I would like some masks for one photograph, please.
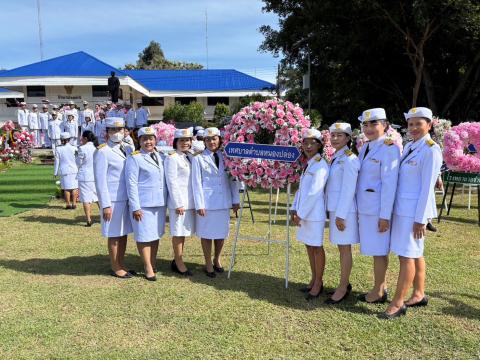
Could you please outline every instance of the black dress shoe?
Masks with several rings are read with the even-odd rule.
[[[389,320],[405,315],[406,315],[407,309],[407,308],[404,304],[401,308],[394,313],[392,314],[383,313],[379,315],[379,318]]]
[[[425,297],[423,299],[415,303],[411,304],[404,304],[408,307],[423,307],[428,305],[428,299],[429,298]]]
[[[216,277],[216,275],[215,271],[210,272],[209,273],[206,269],[205,272],[207,276],[207,277],[214,278]]]
[[[314,295],[309,292],[307,294],[305,298],[307,301],[311,301],[310,300],[318,298],[322,293],[324,289],[322,284],[320,291],[316,294]]]
[[[179,270],[176,264],[175,260],[172,260],[171,265],[171,270],[176,273],[181,275],[184,276],[188,277],[189,276],[193,276],[193,273],[189,270],[188,269],[184,271],[183,272]]]
[[[65,210],[70,210],[71,209],[71,205],[66,205],[65,208]]]
[[[220,273],[224,273],[224,271],[225,271],[223,267],[218,267],[214,265],[213,267],[215,272]]]
[[[117,274],[113,271],[111,271],[110,275],[117,278],[124,279],[128,279],[132,278],[132,275],[129,273],[128,272],[124,275],[119,275]]]
[[[383,296],[373,301],[367,301],[366,297],[367,295],[366,293],[364,294],[359,295],[358,298],[359,301],[364,302],[371,304],[382,304],[386,302],[388,297],[388,294],[386,290],[385,289]]]
[[[154,275],[150,277],[147,277],[145,274],[145,279],[149,281],[157,281],[157,277]]]
[[[137,274],[138,273],[134,270],[127,270],[127,272],[133,276],[136,276]]]
[[[333,305],[337,304],[341,302],[348,297],[352,290],[352,288],[351,284],[348,284],[346,293],[345,293],[343,297],[338,300],[334,300],[330,297],[331,298],[326,299],[324,303],[328,305]]]
[[[93,223],[93,221],[88,222],[88,220],[85,226],[86,227],[91,227]]]
[[[434,226],[433,225],[431,222],[428,222],[426,226],[426,229],[432,232],[437,232],[437,228]]]
[[[307,293],[310,292],[311,288],[312,287],[310,287],[306,286],[308,287],[303,287],[298,290],[303,293]]]

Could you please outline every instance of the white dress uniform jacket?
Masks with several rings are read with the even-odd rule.
[[[78,148],[78,152],[76,161],[77,161],[78,170],[77,179],[80,181],[88,182],[92,182],[95,180],[94,176],[93,157],[96,149],[92,142],[88,142]]]
[[[73,119],[72,121],[68,121],[63,124],[63,132],[68,132],[70,135],[72,139],[77,139],[78,135],[78,128],[77,124]]]
[[[401,162],[399,173],[398,184],[394,209],[394,214],[402,216],[414,217],[414,221],[421,224],[426,224],[428,219],[434,218],[436,214],[434,210],[435,207],[430,205],[435,203],[435,195],[434,188],[442,163],[442,156],[440,146],[432,141],[429,134],[415,142],[410,142],[406,145]]]
[[[98,140],[99,144],[102,144],[106,142],[106,124],[105,119],[101,120],[96,121],[95,126],[95,134]]]
[[[85,109],[79,112],[79,125],[81,126],[85,124],[86,123],[85,118],[89,116],[91,121],[94,125],[95,121],[95,115],[93,110],[91,109]]]
[[[194,196],[195,210],[204,209],[211,210],[230,209],[233,204],[239,204],[239,183],[230,179],[224,168],[223,155],[220,151],[217,151],[219,158],[219,169],[215,164],[213,153],[207,149],[193,158],[192,167],[192,185]]]
[[[85,130],[86,132],[87,130],[92,132],[95,133],[95,124],[91,121],[87,122],[84,122],[81,126],[81,134],[78,134],[81,136]]]
[[[168,203],[168,209],[177,209],[182,207],[186,210],[195,208],[193,196],[191,163],[192,157],[190,154],[186,155],[183,153],[177,151],[165,158],[165,166],[166,180],[169,192]]]
[[[28,115],[29,111],[26,109],[18,109],[17,112],[17,121],[20,127],[21,126],[23,128],[28,127]]]
[[[318,154],[309,160],[307,166],[300,179],[300,184],[292,205],[292,210],[296,211],[297,214],[300,219],[308,221],[326,221],[326,211],[324,191],[329,173],[328,163]]]
[[[131,109],[128,110],[125,117],[126,127],[130,129],[135,128],[136,115],[135,110],[131,108]]]
[[[38,114],[40,129],[43,130],[47,130],[48,128],[48,123],[51,118],[51,114],[48,112],[40,112]]]
[[[358,214],[373,215],[386,220],[390,220],[392,214],[397,182],[400,153],[398,147],[393,144],[387,144],[384,135],[378,139],[374,141],[366,143],[362,148],[359,155],[361,165],[357,183],[357,193],[356,197],[358,210]],[[369,143],[369,153],[364,157],[367,147]]]
[[[48,128],[48,136],[52,141],[60,139],[60,135],[62,131],[62,121],[57,118],[58,119],[53,120],[53,119],[49,121]]]
[[[100,145],[94,155],[94,175],[98,198],[101,209],[111,207],[113,201],[125,201],[128,199],[126,187],[125,174],[125,161],[130,150],[121,148],[120,144],[116,144],[110,141],[107,142],[109,143]]]
[[[135,124],[137,128],[147,126],[149,114],[149,111],[146,109],[142,107],[136,110],[136,120]]]
[[[62,176],[76,174],[78,173],[78,170],[75,159],[77,151],[77,148],[68,143],[64,145],[56,147],[54,167],[54,176]]]
[[[148,153],[141,150],[133,152],[128,158],[126,162],[126,181],[129,204],[131,212],[145,208],[166,206],[167,202],[167,187],[165,181],[165,177],[163,165],[164,156],[156,152],[155,153],[158,160],[158,165]]]
[[[330,212],[335,212],[336,217],[343,219],[346,219],[349,213],[356,213],[357,209],[355,198],[355,192],[357,181],[358,173],[360,169],[360,162],[357,156],[350,151],[347,146],[334,153],[330,168],[328,180],[326,188],[327,204],[327,210]],[[333,221],[336,219],[329,219]]]
[[[32,111],[28,113],[28,126],[30,130],[38,130],[40,129],[40,125],[38,116],[38,112],[34,112]]]

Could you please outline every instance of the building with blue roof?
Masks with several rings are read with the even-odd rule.
[[[52,104],[62,104],[73,100],[79,106],[83,100],[93,104],[108,101],[107,80],[111,72],[115,72],[120,81],[120,100],[127,102],[134,103],[140,100],[150,108],[152,120],[162,120],[164,108],[177,102],[184,104],[194,101],[201,103],[205,109],[207,119],[213,117],[214,106],[220,102],[231,106],[238,102],[240,97],[253,94],[272,95],[275,86],[271,83],[232,69],[192,70],[120,70],[82,51],[0,72],[0,120],[14,119],[16,104],[20,101],[25,101],[27,105],[38,104],[47,99]]]

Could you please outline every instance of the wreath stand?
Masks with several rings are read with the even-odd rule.
[[[239,215],[236,221],[235,232],[235,236],[233,241],[232,250],[228,273],[229,280],[235,263],[237,246],[238,240],[266,242],[268,245],[268,256],[270,253],[270,248],[271,244],[280,244],[285,246],[285,288],[288,288],[289,264],[290,236],[290,219],[289,214],[291,191],[291,184],[288,182],[286,193],[287,193],[286,214],[286,239],[272,239],[272,203],[273,187],[270,187],[269,196],[268,230],[266,236],[249,236],[240,234],[240,227],[243,216],[243,211],[245,207],[245,197],[249,195],[246,187],[240,203]],[[278,203],[279,190],[277,190],[277,194],[275,206],[275,219]],[[252,218],[253,220],[253,213]]]
[[[445,173],[445,180],[444,180],[446,184],[441,207],[440,212],[438,218],[438,223],[440,223],[444,207],[447,211],[447,215],[451,214],[450,213],[451,207],[457,184],[466,185],[470,187],[475,185],[477,188],[477,192],[478,202],[477,206],[478,212],[478,224],[480,227],[480,174],[475,174],[456,172],[451,172],[449,171]],[[446,206],[446,199],[448,192],[450,184],[453,184],[449,202],[448,206]]]

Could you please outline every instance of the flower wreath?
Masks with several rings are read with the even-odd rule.
[[[174,125],[165,123],[164,122],[160,122],[150,126],[155,130],[157,143],[160,141],[165,141],[166,145],[171,146],[173,145],[174,133],[176,129]]]
[[[451,128],[444,136],[444,149],[443,154],[445,163],[449,169],[456,171],[471,173],[480,173],[480,123],[469,122],[465,122]],[[476,151],[477,152],[473,152],[468,148],[473,145]]]
[[[301,143],[301,135],[304,129],[308,129],[310,125],[310,118],[304,116],[303,109],[296,104],[279,99],[275,99],[262,102],[255,102],[243,108],[233,116],[231,122],[225,126],[225,132],[223,140],[224,146],[231,142],[269,144],[287,146],[296,146],[300,151]],[[291,163],[268,160],[225,157],[225,166],[231,176],[251,187],[261,186],[263,188],[282,188],[288,183],[294,183],[299,181],[302,168],[300,161]]]

